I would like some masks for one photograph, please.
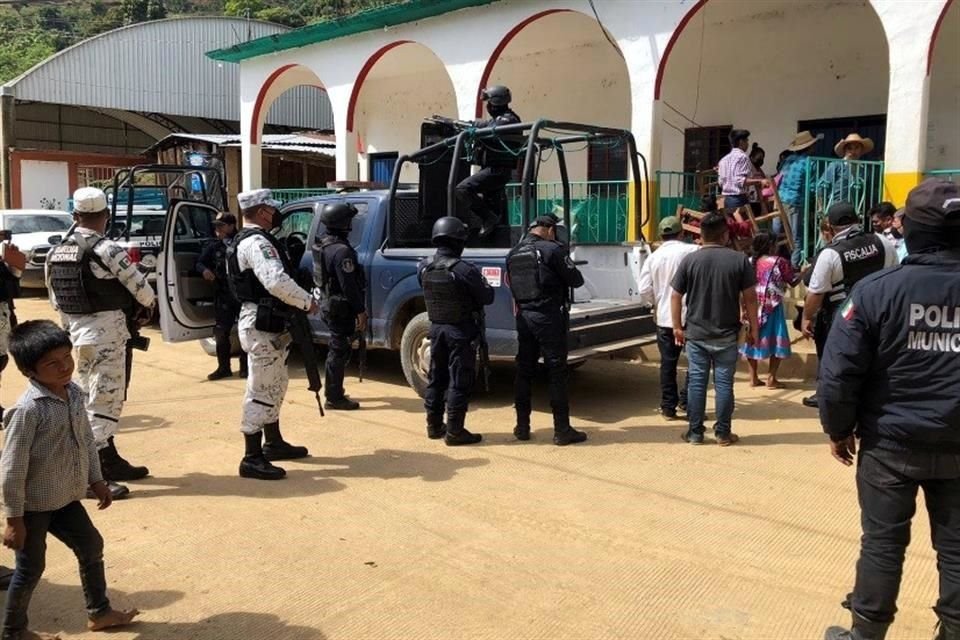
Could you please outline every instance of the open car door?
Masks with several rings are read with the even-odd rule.
[[[215,322],[215,283],[206,281],[196,269],[196,263],[201,253],[209,243],[218,241],[215,236],[213,222],[218,212],[216,208],[205,204],[187,201],[177,201],[166,216],[161,253],[159,257],[157,281],[161,331],[165,342],[181,342],[200,339],[212,336]]]

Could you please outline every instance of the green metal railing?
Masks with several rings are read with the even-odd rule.
[[[804,178],[804,205],[799,229],[794,229],[795,242],[798,238],[801,262],[810,259],[822,245],[822,238],[819,231],[819,224],[831,206],[840,201],[852,203],[867,228],[870,223],[867,213],[869,209],[883,200],[884,190],[884,163],[880,161],[856,161],[833,158],[811,157],[807,161]],[[792,224],[797,227],[795,219]]]
[[[570,183],[570,195],[571,239],[577,244],[620,244],[626,241],[628,220],[630,183],[626,181],[583,181]],[[552,213],[562,217],[563,198],[562,182],[542,182],[537,184],[537,204],[533,215]],[[513,183],[506,186],[509,220],[512,226],[522,225],[522,206],[521,185]]]
[[[679,205],[690,208],[699,209],[702,195],[708,193],[717,194],[717,188],[715,174],[674,171],[656,171],[657,203],[657,222],[665,217],[675,215]]]
[[[274,198],[284,203],[291,202],[299,199],[336,193],[336,189],[326,188],[299,188],[295,189],[273,189],[272,192]]]
[[[934,177],[948,180],[955,183],[960,183],[960,169],[941,169],[939,170],[933,170],[925,172],[925,177]]]

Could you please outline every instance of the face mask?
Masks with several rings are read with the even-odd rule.
[[[280,227],[282,223],[282,215],[279,210],[273,208],[271,219],[271,229],[275,229]]]

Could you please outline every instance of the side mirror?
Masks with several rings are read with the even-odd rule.
[[[59,234],[56,235],[48,236],[47,243],[52,246],[60,244],[63,240],[63,236]]]

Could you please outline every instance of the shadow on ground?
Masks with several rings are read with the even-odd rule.
[[[138,608],[141,612],[141,618],[147,618],[119,631],[135,634],[135,640],[216,640],[250,638],[293,640],[325,640],[326,636],[318,629],[290,624],[270,613],[231,612],[214,615],[195,622],[154,622],[149,620],[152,611],[162,609],[184,598],[185,593],[177,591],[145,591],[129,593],[110,589],[111,604],[117,608]],[[78,634],[85,631],[86,618],[81,586],[60,585],[43,580],[36,589],[31,605],[32,619],[39,621],[32,627],[39,631]]]
[[[180,477],[158,478],[150,477],[130,485],[133,490],[139,487],[158,487],[154,489],[132,492],[130,499],[139,499],[169,496],[187,497],[192,496],[229,496],[274,499],[319,495],[344,490],[347,486],[333,478],[378,478],[386,480],[405,478],[420,478],[427,483],[451,480],[460,470],[488,465],[489,458],[456,459],[445,455],[423,452],[380,449],[372,453],[341,457],[310,457],[295,461],[277,462],[288,471],[286,479],[272,482],[201,473],[190,473]]]

